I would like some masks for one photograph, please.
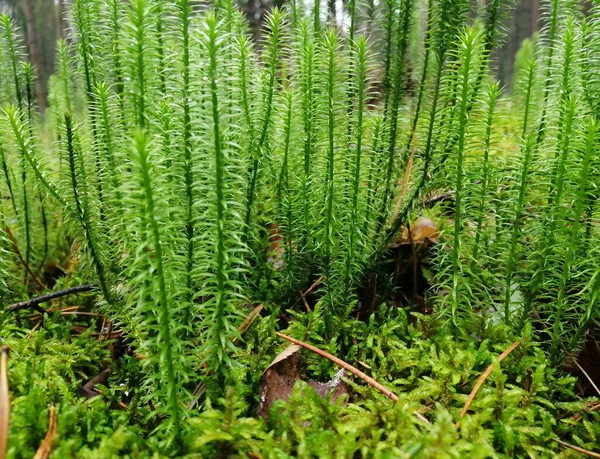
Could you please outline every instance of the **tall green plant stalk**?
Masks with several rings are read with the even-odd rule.
[[[179,18],[181,28],[182,50],[181,55],[182,77],[181,94],[183,118],[182,123],[183,158],[185,183],[185,220],[186,250],[187,261],[186,262],[186,270],[187,276],[186,281],[188,290],[190,296],[192,291],[192,273],[195,255],[194,246],[195,227],[193,207],[194,193],[194,162],[192,156],[192,127],[191,123],[190,90],[190,22],[191,8],[189,0],[179,0],[177,5],[178,9],[177,13]]]
[[[123,14],[120,0],[105,0],[108,11],[108,34],[110,46],[110,54],[112,62],[112,69],[114,85],[114,89],[118,99],[121,123],[125,124],[125,99],[124,95],[125,89],[123,62],[121,39],[122,29],[121,25]]]
[[[67,208],[67,202],[61,195],[56,185],[48,179],[45,171],[40,163],[40,161],[31,145],[32,141],[28,136],[28,128],[24,125],[22,112],[16,106],[11,105],[2,110],[10,125],[18,148],[20,153],[33,172],[39,184],[45,188],[54,199],[64,207]]]
[[[433,87],[425,145],[423,156],[423,165],[420,177],[401,210],[396,217],[382,242],[379,246],[378,252],[383,251],[405,223],[407,216],[411,209],[416,198],[421,194],[430,173],[430,169],[439,132],[436,128],[440,111],[439,107],[441,98],[443,78],[449,52],[459,38],[459,34],[463,25],[465,14],[467,8],[465,0],[441,0],[434,14],[437,20],[437,26],[431,37],[432,47],[435,51],[436,61],[436,72]]]
[[[510,325],[512,320],[511,313],[511,307],[513,292],[512,284],[513,282],[513,275],[517,261],[516,257],[517,253],[517,245],[521,232],[521,223],[525,201],[526,192],[535,144],[535,139],[530,136],[525,141],[523,148],[523,159],[520,165],[521,174],[518,191],[518,195],[514,210],[514,218],[512,228],[505,280],[504,319],[506,324]]]
[[[150,158],[151,150],[150,142],[147,134],[138,129],[134,138],[134,145],[136,165],[143,202],[142,213],[142,234],[148,238],[144,244],[148,244],[153,254],[151,258],[148,250],[143,249],[140,257],[144,258],[144,263],[153,269],[156,279],[156,293],[151,294],[152,303],[143,303],[144,308],[141,312],[149,323],[155,322],[152,316],[156,314],[158,318],[157,331],[158,337],[150,337],[154,344],[154,352],[160,353],[160,359],[155,364],[159,367],[158,371],[165,374],[163,382],[166,386],[165,404],[170,423],[173,429],[172,438],[179,442],[181,441],[181,433],[182,405],[178,397],[178,387],[183,382],[176,379],[175,365],[179,363],[177,339],[172,312],[175,309],[168,291],[168,284],[165,266],[165,255],[163,251],[163,239],[155,202],[154,178],[157,174],[153,172]]]
[[[464,161],[468,115],[468,108],[474,67],[476,66],[481,44],[481,33],[478,29],[468,28],[461,41],[460,68],[459,72],[460,78],[460,99],[458,118],[459,122],[457,135],[458,141],[457,145],[455,199],[453,248],[452,303],[452,316],[454,323],[458,325],[459,289],[461,274],[461,238],[463,223],[463,210],[462,206],[463,196]]]
[[[555,246],[557,224],[560,216],[563,193],[565,186],[565,176],[567,168],[567,160],[569,155],[572,137],[574,132],[574,126],[578,100],[575,96],[570,96],[561,109],[565,111],[563,123],[561,129],[562,133],[558,151],[556,155],[554,168],[548,194],[547,217],[548,221],[543,229],[542,237],[540,243],[540,248],[535,262],[536,266],[535,273],[528,292],[525,303],[523,323],[529,315],[533,306],[533,303],[538,295],[543,284],[543,280],[547,274],[547,268],[550,261],[549,255]]]
[[[387,140],[387,163],[385,171],[385,181],[382,202],[378,217],[378,232],[383,226],[387,218],[388,204],[392,200],[394,180],[392,179],[396,160],[396,152],[398,121],[399,110],[401,100],[406,88],[405,84],[406,77],[405,73],[406,63],[406,55],[408,47],[412,18],[413,0],[403,0],[400,11],[400,17],[398,34],[397,53],[393,75],[393,84],[391,90],[391,101],[389,117],[389,137]]]
[[[288,90],[284,95],[283,108],[284,112],[283,131],[283,156],[277,189],[278,197],[279,213],[282,224],[285,249],[285,269],[288,274],[286,281],[293,285],[298,282],[294,277],[295,273],[295,251],[293,245],[296,234],[290,183],[290,158],[292,127],[292,122],[294,102],[294,93]]]
[[[2,15],[0,18],[0,22],[3,28],[5,41],[8,46],[8,54],[10,62],[11,71],[11,75],[13,82],[14,94],[16,103],[19,109],[22,109],[22,92],[19,72],[18,68],[22,53],[21,48],[17,40],[17,32],[13,20],[7,15]]]
[[[574,221],[568,241],[566,255],[562,264],[562,272],[560,278],[552,329],[552,343],[550,351],[551,355],[555,360],[559,360],[561,342],[563,338],[564,329],[563,318],[565,306],[567,285],[572,273],[573,265],[580,238],[580,229],[582,220],[584,216],[588,175],[591,161],[598,149],[598,123],[594,118],[590,118],[585,133],[585,144],[583,154],[582,162],[578,179],[578,186],[573,217]]]
[[[359,221],[359,200],[361,193],[362,165],[363,156],[364,114],[367,91],[367,44],[364,36],[360,36],[356,42],[355,46],[356,50],[356,80],[357,86],[356,91],[357,105],[356,110],[355,143],[356,145],[354,155],[353,173],[351,210],[349,234],[349,241],[346,256],[346,264],[345,281],[347,289],[351,289],[355,279],[354,278],[353,265],[362,258],[355,253],[356,246],[360,235],[358,231]]]
[[[13,190],[12,180],[11,177],[11,173],[9,169],[7,160],[6,155],[6,151],[3,144],[2,140],[0,138],[0,163],[4,176],[5,181],[8,189],[10,199],[14,214],[18,217],[19,213],[15,198],[15,194]]]
[[[75,216],[83,230],[93,266],[97,276],[100,289],[106,301],[112,305],[113,300],[109,285],[108,272],[98,239],[97,228],[92,218],[87,187],[87,175],[78,135],[71,115],[67,113],[64,117],[64,137],[66,153],[69,167],[69,176]]]
[[[324,266],[326,278],[329,278],[334,240],[334,197],[336,180],[335,173],[336,139],[335,133],[337,120],[335,107],[336,83],[336,75],[338,71],[337,59],[336,55],[340,44],[334,31],[330,30],[324,36],[324,44],[326,51],[326,84],[327,106],[327,139],[325,185],[325,212],[323,245],[324,249]]]
[[[261,116],[260,127],[257,137],[256,145],[253,145],[253,156],[249,174],[245,223],[247,232],[251,231],[252,216],[257,192],[259,169],[262,162],[269,157],[269,148],[268,144],[269,132],[272,122],[273,98],[276,88],[276,78],[278,69],[281,63],[282,41],[282,36],[284,25],[284,13],[275,8],[269,15],[266,20],[266,27],[268,31],[268,43],[265,60],[266,64],[265,72],[263,79],[265,83],[262,106],[264,111]]]
[[[490,178],[491,170],[490,157],[492,134],[495,121],[497,103],[501,92],[498,82],[493,82],[488,87],[486,98],[486,105],[487,117],[485,123],[485,131],[483,143],[483,161],[480,198],[477,213],[477,221],[475,233],[475,239],[472,259],[473,259],[471,267],[473,269],[478,259],[483,231],[483,225],[485,214],[485,206],[489,199],[490,187]]]
[[[205,20],[206,24],[203,38],[205,42],[208,55],[208,82],[210,87],[209,104],[211,126],[214,175],[213,188],[210,192],[213,200],[211,214],[214,219],[211,230],[214,231],[213,254],[214,279],[209,282],[212,288],[206,290],[206,294],[211,296],[204,305],[205,315],[210,322],[205,335],[205,349],[206,359],[210,369],[216,373],[221,393],[227,373],[226,366],[231,364],[230,351],[235,349],[229,338],[236,334],[235,327],[231,322],[237,313],[235,307],[234,298],[239,297],[238,287],[231,275],[232,264],[235,256],[231,246],[232,238],[240,237],[229,232],[231,223],[226,220],[231,217],[231,204],[228,198],[228,187],[234,184],[227,184],[227,177],[231,177],[227,172],[227,168],[232,166],[227,164],[226,149],[223,138],[220,99],[218,56],[222,49],[221,28],[218,20],[213,13],[208,13]]]
[[[302,247],[308,247],[312,244],[310,228],[312,204],[313,168],[313,160],[315,152],[316,135],[314,121],[317,110],[315,75],[315,43],[309,27],[308,21],[301,22],[300,67],[300,86],[302,110],[303,134],[304,138],[303,149],[302,199],[303,219],[303,231],[301,243]]]

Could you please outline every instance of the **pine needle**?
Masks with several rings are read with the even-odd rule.
[[[568,443],[558,439],[555,439],[555,441],[564,447],[585,455],[590,457],[599,458],[600,458],[600,453],[593,452],[577,446]]]
[[[466,402],[460,415],[461,418],[464,417],[477,394],[480,389],[493,370],[493,364],[491,364],[479,378],[476,383],[472,391],[469,395]],[[498,357],[498,362],[502,362],[520,343],[520,341],[516,341]]]

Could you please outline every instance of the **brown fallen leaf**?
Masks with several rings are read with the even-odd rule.
[[[296,352],[301,348],[292,344],[279,353],[264,372],[261,378],[261,389],[259,403],[257,410],[257,415],[266,418],[269,414],[274,403],[279,400],[287,400],[290,396],[293,390],[294,385],[298,379]]]
[[[8,363],[9,347],[6,345],[0,347],[0,459],[5,459],[7,447],[9,430],[10,410],[10,402],[8,382]]]
[[[47,433],[35,454],[33,459],[48,459],[52,451],[52,444],[57,432],[57,423],[55,407],[54,404],[50,405],[49,420],[49,424]]]
[[[296,354],[301,347],[295,344],[291,344],[279,353],[263,373],[261,380],[261,389],[259,405],[256,413],[263,418],[268,416],[274,403],[279,400],[288,400],[292,393],[295,383],[300,380],[298,375]],[[339,398],[347,393],[347,388],[342,379],[345,370],[341,370],[332,380],[325,383],[312,380],[306,384],[310,385],[321,398],[327,398],[331,393],[331,404]]]

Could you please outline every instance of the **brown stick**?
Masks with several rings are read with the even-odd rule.
[[[600,410],[600,403],[596,403],[598,404],[592,404],[588,410],[585,411],[589,413],[594,412]],[[582,414],[580,413],[576,413],[572,418],[573,421],[577,422],[581,420],[582,418]]]
[[[353,374],[364,381],[396,403],[398,400],[398,396],[366,374],[355,367],[336,357],[320,349],[309,344],[278,332],[275,332],[277,336],[290,342],[305,348],[329,360]],[[427,424],[432,424],[425,417],[416,411],[412,412],[418,419]]]
[[[589,457],[598,458],[600,459],[600,453],[593,452],[577,446],[568,443],[558,439],[555,439],[555,441],[564,447],[580,453],[589,456]]]
[[[21,302],[10,305],[6,310],[7,312],[11,312],[23,309],[34,308],[40,304],[67,295],[91,291],[96,288],[92,283],[85,285],[74,287],[51,293]]]
[[[256,318],[262,311],[264,308],[263,304],[256,306],[244,320],[240,325],[237,330],[242,334],[250,327]]]
[[[57,423],[55,407],[56,406],[52,405],[50,407],[49,419],[49,423],[48,430],[46,435],[35,454],[33,459],[48,459],[52,451],[52,444],[57,432]]]
[[[493,370],[493,364],[491,364],[479,378],[476,383],[473,389],[468,397],[463,409],[460,414],[460,417],[464,417],[477,394],[480,389]],[[498,362],[502,362],[520,343],[520,341],[516,341],[506,350],[498,357]]]
[[[47,287],[35,274],[24,258],[17,244],[17,242],[11,230],[7,225],[4,229],[10,240],[14,251],[21,263],[25,269],[39,286],[44,289],[47,289]]]
[[[5,459],[8,441],[10,413],[10,402],[7,371],[9,348],[6,344],[0,348],[0,459]]]

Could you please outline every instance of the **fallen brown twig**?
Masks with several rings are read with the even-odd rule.
[[[589,408],[589,409],[586,410],[587,413],[591,413],[600,410],[600,403],[595,403],[597,404],[591,404]],[[576,422],[580,421],[583,417],[581,413],[575,413],[577,414],[573,415],[572,420]]]
[[[493,370],[493,365],[492,363],[478,379],[473,389],[469,395],[463,409],[460,414],[460,418],[464,417],[477,394],[480,389]],[[502,362],[509,354],[513,352],[516,347],[520,344],[520,341],[516,341],[498,357],[498,362]]]
[[[10,403],[8,383],[8,361],[9,347],[6,345],[0,347],[0,459],[5,459],[7,447],[9,430],[10,408]]]
[[[49,420],[49,424],[47,433],[35,454],[33,459],[48,459],[52,451],[52,444],[57,432],[57,423],[55,406],[50,404]]]
[[[577,446],[568,443],[558,439],[555,439],[555,441],[564,447],[585,455],[590,456],[588,457],[600,458],[600,453],[593,452]]]
[[[91,283],[86,285],[78,286],[51,293],[21,302],[10,305],[6,310],[8,312],[12,312],[24,309],[28,309],[31,308],[39,310],[38,305],[45,302],[68,295],[81,293],[91,291],[97,287]]]
[[[398,400],[398,396],[366,374],[353,366],[327,352],[320,349],[309,344],[278,332],[275,332],[277,336],[290,342],[305,348],[329,360],[353,374],[364,381],[396,403]],[[417,411],[412,412],[418,419],[427,424],[431,424],[430,421]]]

